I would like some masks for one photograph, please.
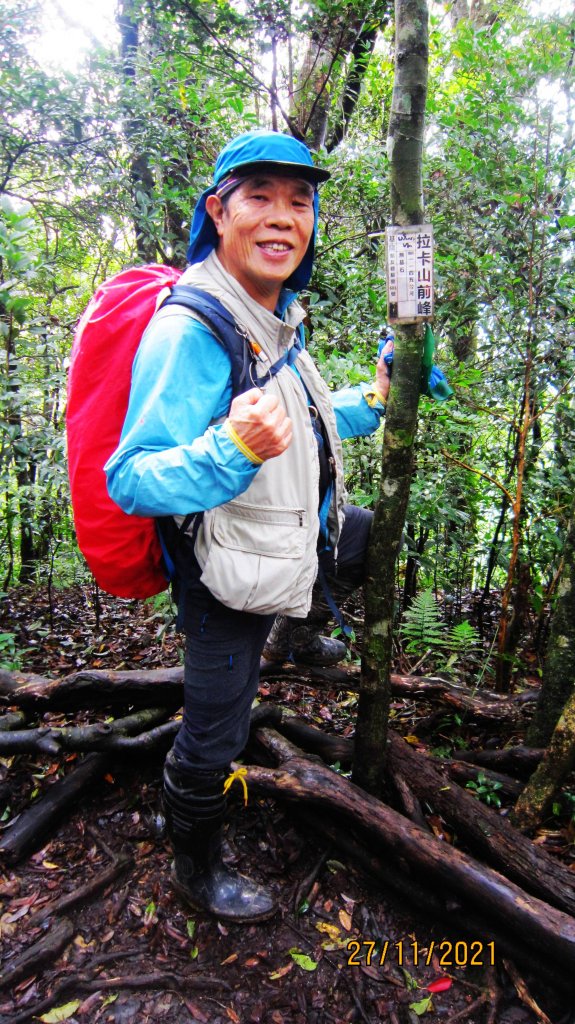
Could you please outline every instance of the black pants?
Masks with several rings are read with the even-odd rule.
[[[173,749],[185,766],[191,769],[225,769],[242,751],[248,738],[251,707],[258,689],[260,656],[275,616],[235,611],[221,604],[199,580],[199,567],[190,563],[189,551],[184,564],[179,565],[181,576],[185,573],[186,583],[180,591],[180,615],[186,639],[184,689],[184,718]],[[364,582],[365,563],[372,512],[346,505],[346,517],[339,543],[337,565],[329,551],[320,556],[336,601],[340,601]],[[329,612],[316,582],[312,613],[307,621],[323,624],[329,617]]]

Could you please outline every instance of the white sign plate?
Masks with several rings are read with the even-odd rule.
[[[414,323],[433,318],[433,228],[431,224],[386,227],[388,320],[389,323]]]

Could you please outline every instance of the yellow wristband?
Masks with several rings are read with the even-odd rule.
[[[229,437],[238,449],[253,463],[257,465],[262,465],[264,460],[257,456],[241,438],[228,420],[225,420],[224,427]]]
[[[371,386],[362,394],[371,409],[379,402],[385,409],[385,401],[381,392],[374,386]]]

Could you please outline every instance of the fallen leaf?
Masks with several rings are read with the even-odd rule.
[[[184,999],[184,1003],[192,1016],[194,1020],[197,1020],[201,1022],[201,1024],[209,1024],[209,1019],[207,1015],[194,1003],[187,999]]]
[[[102,992],[93,992],[85,999],[81,1003],[78,1009],[78,1015],[92,1014],[92,1016],[87,1018],[89,1020],[94,1019],[93,1016],[93,1011],[100,1006],[102,998]]]
[[[432,999],[430,995],[417,1002],[409,1004],[409,1009],[413,1011],[417,1016],[421,1016],[432,1009]]]
[[[168,936],[176,941],[181,946],[187,946],[188,942],[187,938],[186,938],[171,925],[169,921],[164,921],[163,926],[165,931]]]
[[[339,920],[343,927],[346,931],[350,931],[352,927],[352,917],[348,912],[343,910],[339,910],[338,915]]]
[[[294,964],[291,962],[276,971],[269,974],[270,980],[279,980],[290,972],[293,968]]]
[[[232,1008],[226,1008],[226,1013],[230,1020],[235,1024],[241,1024],[240,1018],[238,1016]]]
[[[45,1024],[58,1024],[71,1018],[79,1007],[81,1002],[78,999],[53,1009],[37,1018]]]
[[[402,982],[398,976],[399,972],[394,970],[382,970],[382,966],[360,964],[360,971],[365,975],[375,981],[380,983],[384,982],[397,988],[403,988]]]
[[[349,940],[345,937],[340,937],[334,940],[326,939],[321,944],[321,948],[326,951],[332,951],[345,948],[345,949],[349,949]]]
[[[3,928],[7,924],[11,924],[18,920],[27,914],[30,908],[27,903],[12,913],[8,912],[2,915],[0,922]]]
[[[247,967],[251,967],[258,966],[260,962],[258,958],[256,957],[252,957],[250,958],[244,962],[244,966]]]
[[[14,896],[20,891],[21,885],[20,879],[16,877],[4,878],[0,881],[0,897],[5,896],[9,897]]]
[[[417,980],[413,977],[405,967],[401,968],[404,978],[407,991],[416,991],[419,987]]]
[[[236,952],[234,952],[223,961],[222,960],[221,965],[224,965],[229,964],[233,962],[238,959],[239,954]]]
[[[334,941],[339,938],[340,934],[340,929],[336,925],[325,922],[317,922],[315,928],[320,932],[328,934],[330,938]]]
[[[307,955],[300,952],[300,950],[295,947],[288,951],[289,954],[298,966],[307,971],[313,971],[317,969],[318,964]]]
[[[156,847],[153,843],[146,841],[142,841],[137,844],[138,853],[143,856],[147,856],[154,851]]]

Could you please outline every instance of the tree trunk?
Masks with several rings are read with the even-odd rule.
[[[575,674],[571,680],[572,691],[554,731],[548,748],[545,752],[539,765],[520,796],[512,813],[512,821],[518,827],[525,829],[532,829],[542,824],[561,782],[572,769],[575,762]]]
[[[420,557],[424,554],[425,548],[429,534],[429,529],[421,526],[419,530],[419,535],[416,542],[415,535],[415,528],[413,524],[409,524],[406,531],[410,541],[408,551],[409,551],[406,563],[403,591],[403,612],[410,606],[417,593],[417,578],[420,561]]]
[[[138,255],[143,262],[154,262],[156,258],[156,244],[146,225],[146,209],[154,200],[154,178],[150,166],[148,154],[143,146],[141,137],[144,129],[143,121],[134,111],[137,100],[136,93],[137,61],[139,42],[139,25],[140,7],[131,0],[122,0],[117,11],[116,18],[121,37],[121,58],[124,86],[126,92],[125,107],[125,133],[128,144],[132,151],[130,162],[130,177],[132,186],[133,206],[132,212]]]
[[[333,150],[343,138],[359,97],[361,86],[377,36],[381,24],[388,19],[391,0],[379,0],[376,4],[346,5],[337,17],[319,18],[314,25],[307,44],[303,62],[291,99],[289,119],[293,133],[315,150],[327,144],[328,151]],[[329,119],[334,103],[334,97],[339,97],[334,126],[328,142]]]
[[[571,522],[568,529],[564,549],[564,560],[562,576],[559,584],[557,602],[552,621],[540,695],[533,721],[528,732],[528,742],[533,745],[540,746],[546,745],[561,714],[575,687],[575,504],[574,502]]]
[[[345,136],[351,117],[359,99],[361,87],[380,29],[389,19],[389,13],[385,12],[382,16],[382,23],[373,24],[373,13],[368,19],[368,26],[364,24],[356,39],[351,51],[351,64],[345,80],[342,97],[335,125],[332,129],[326,145],[328,153],[336,148]]]
[[[353,781],[373,794],[381,793],[389,705],[394,607],[394,568],[399,553],[410,489],[420,384],[423,334],[421,324],[398,327],[394,361],[394,375],[387,412],[383,445],[380,495],[375,510],[368,560],[371,570],[366,582],[366,623],[356,735],[356,758]],[[397,226],[423,223],[422,165],[424,120],[427,89],[428,57],[428,10],[425,0],[396,0],[396,64],[388,143],[391,156],[392,223]]]

